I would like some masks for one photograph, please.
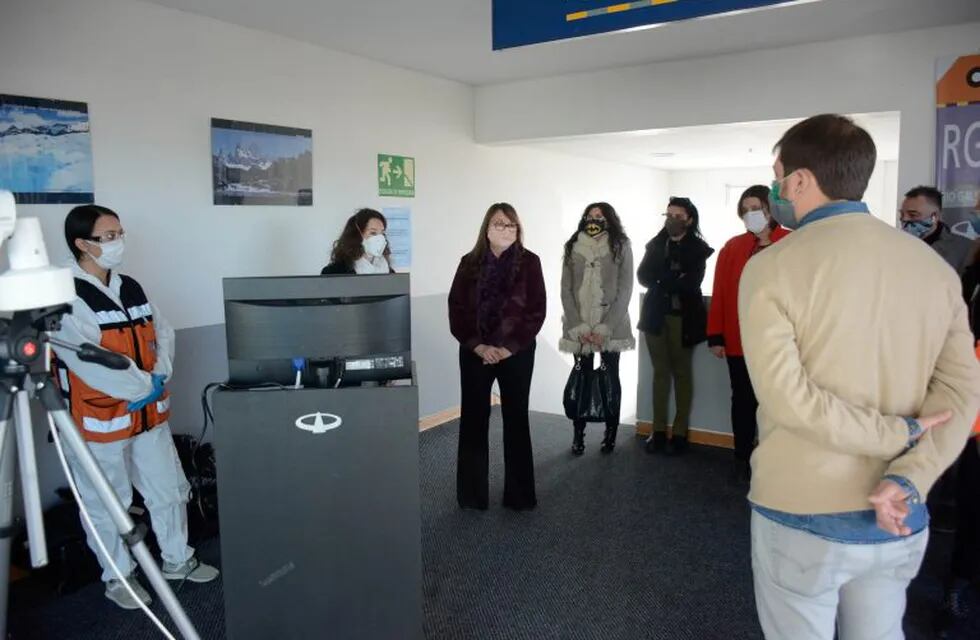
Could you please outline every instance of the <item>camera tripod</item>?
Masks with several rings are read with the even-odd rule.
[[[43,335],[59,328],[61,316],[71,309],[67,304],[53,307],[16,311],[11,320],[0,319],[0,638],[6,638],[7,609],[13,513],[14,457],[17,452],[32,566],[41,567],[48,563],[47,548],[42,513],[30,410],[31,398],[39,401],[49,416],[52,428],[71,454],[78,473],[84,474],[94,486],[103,505],[110,515],[118,531],[183,637],[188,640],[199,640],[199,636],[144,543],[145,526],[135,526],[89,449],[68,411],[62,395],[46,369],[46,342],[77,352],[80,359],[114,369],[128,369],[128,359],[90,344],[74,346]]]

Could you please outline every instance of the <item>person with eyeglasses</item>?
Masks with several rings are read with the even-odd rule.
[[[461,408],[457,470],[457,501],[462,509],[487,510],[489,502],[489,469],[488,440],[491,390],[495,379],[499,385],[503,426],[505,479],[502,506],[515,510],[533,509],[537,504],[535,488],[529,418],[529,396],[535,357],[536,338],[546,317],[546,291],[539,257],[524,247],[521,223],[514,207],[506,203],[494,203],[486,212],[474,248],[461,259],[448,296],[450,333],[460,342],[459,352]]]
[[[362,208],[348,219],[340,236],[334,243],[329,264],[322,269],[321,275],[387,274],[394,273],[391,263],[391,252],[386,238],[387,221],[383,214],[370,208]]]
[[[187,504],[190,489],[179,460],[168,421],[170,398],[165,386],[173,371],[174,331],[135,279],[119,273],[125,250],[125,233],[116,212],[96,204],[72,208],[65,221],[65,237],[73,258],[76,298],[54,337],[72,344],[92,343],[129,358],[128,369],[114,370],[80,360],[75,353],[54,346],[53,372],[73,418],[107,480],[125,507],[131,506],[133,486],[143,496],[162,555],[164,578],[202,583],[217,579],[218,570],[197,560],[187,542]],[[127,547],[86,474],[80,472],[77,461],[69,454],[79,493],[108,552],[140,600],[148,605],[152,598],[133,576],[134,564]],[[139,609],[139,604],[112,571],[85,524],[88,543],[101,564],[106,598],[125,609]]]
[[[671,197],[664,215],[664,227],[646,246],[645,254],[636,274],[640,284],[648,289],[641,308],[639,329],[643,331],[654,369],[653,400],[653,431],[647,441],[646,450],[650,453],[684,454],[688,447],[688,434],[694,385],[693,374],[693,348],[706,339],[707,312],[701,290],[707,259],[715,252],[704,240],[700,230],[698,209],[689,198]],[[674,388],[676,409],[670,442],[667,438],[669,396],[672,383]]]

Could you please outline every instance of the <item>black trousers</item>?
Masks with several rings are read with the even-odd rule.
[[[461,507],[485,509],[489,502],[489,463],[488,440],[490,409],[490,395],[494,379],[499,383],[502,410],[505,477],[503,505],[516,509],[526,509],[536,506],[536,500],[529,418],[529,395],[535,356],[534,345],[495,365],[486,365],[478,355],[463,347],[459,355],[462,397],[457,470],[457,498]]]
[[[617,389],[621,388],[619,375],[620,353],[616,352],[602,352],[600,355],[600,362],[605,365],[614,384]],[[584,370],[591,370],[594,368],[594,354],[589,354],[575,357],[580,361]],[[607,416],[606,427],[615,427],[619,425],[620,416]],[[573,425],[577,428],[584,428],[586,423],[583,421],[573,421]]]
[[[955,578],[974,580],[980,578],[980,456],[976,439],[970,438],[959,459],[956,481],[956,502],[957,522],[951,567]]]
[[[758,402],[749,375],[744,357],[738,356],[727,356],[727,363],[729,368],[732,391],[731,412],[731,418],[734,436],[735,456],[737,460],[748,461],[753,451],[757,434],[757,416]]]

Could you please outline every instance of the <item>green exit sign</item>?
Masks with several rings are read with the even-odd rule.
[[[377,172],[379,192],[379,196],[414,197],[415,193],[415,158],[384,154],[378,154]]]

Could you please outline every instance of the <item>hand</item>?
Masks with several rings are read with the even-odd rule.
[[[490,365],[497,364],[501,358],[498,353],[498,349],[499,348],[481,344],[474,349],[475,353],[482,359],[485,365]]]
[[[724,359],[726,357],[725,346],[711,346],[710,349],[711,353],[716,357],[720,359]]]
[[[505,348],[501,347],[494,347],[490,346],[487,350],[484,360],[486,364],[497,364],[510,357],[513,354]]]
[[[933,428],[940,426],[946,423],[953,417],[953,412],[948,410],[941,413],[917,418],[917,421],[923,430],[921,432],[917,437],[913,439],[913,442],[918,441],[920,439]]]
[[[148,405],[160,399],[164,392],[164,387],[162,381],[158,387],[154,379],[154,384],[153,389],[149,395],[137,401],[129,403],[126,410],[132,413],[141,410]]]
[[[590,344],[591,342],[591,334],[587,333],[583,334],[579,336],[580,343],[584,345],[586,344]]]
[[[911,529],[903,523],[908,515],[909,509],[906,500],[907,495],[904,489],[898,484],[891,480],[882,480],[869,497],[870,501],[874,508],[878,527],[893,535],[906,536],[911,535]]]
[[[601,347],[605,340],[604,336],[598,333],[592,333],[591,336],[593,344],[597,347]]]

